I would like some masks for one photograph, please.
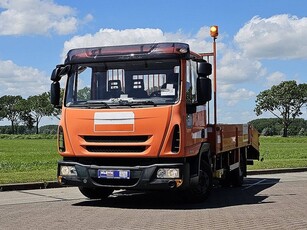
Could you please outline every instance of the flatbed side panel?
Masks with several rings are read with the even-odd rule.
[[[212,127],[211,132],[208,132],[208,137],[210,144],[211,142],[212,147],[211,151],[216,154],[229,151],[240,148],[244,147],[248,147],[250,146],[255,149],[255,151],[259,152],[259,135],[256,129],[249,125],[245,124],[219,124],[214,127],[214,124]]]
[[[249,142],[253,147],[254,148],[258,151],[259,151],[260,142],[259,141],[259,135],[260,135],[258,131],[252,126],[249,126]]]
[[[259,160],[260,154],[259,148],[260,144],[259,139],[259,133],[253,126],[249,126],[249,147],[247,151],[247,159],[255,160]]]

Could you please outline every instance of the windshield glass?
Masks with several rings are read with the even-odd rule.
[[[179,60],[143,60],[139,61],[110,62],[96,63],[80,64],[72,66],[72,70],[69,75],[66,92],[65,105],[77,107],[98,105],[107,108],[111,106],[140,106],[173,104],[177,102],[179,97],[180,70],[179,65]]]

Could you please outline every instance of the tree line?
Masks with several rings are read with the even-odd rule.
[[[45,92],[38,95],[30,96],[26,99],[22,98],[19,94],[18,96],[7,95],[0,97],[0,120],[6,119],[11,122],[10,129],[10,134],[15,134],[20,133],[21,130],[31,130],[35,129],[35,133],[38,134],[39,132],[39,126],[40,122],[43,117],[48,117],[52,116],[58,118],[62,110],[55,108],[50,103],[50,92]]]
[[[284,127],[283,125],[278,118],[259,118],[261,119],[256,119],[249,122],[251,124],[257,129],[259,133],[264,136],[273,136],[278,135],[283,136],[284,132]],[[287,131],[289,136],[307,136],[307,120],[305,120],[301,118],[297,118],[293,120],[293,121],[289,126]]]

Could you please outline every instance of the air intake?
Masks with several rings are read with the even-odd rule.
[[[174,153],[178,153],[179,152],[180,144],[180,132],[179,125],[175,125],[174,128],[173,134],[172,147],[171,151]]]

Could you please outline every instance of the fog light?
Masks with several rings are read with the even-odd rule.
[[[60,166],[60,175],[63,176],[76,176],[77,174],[77,172],[74,166]]]
[[[180,175],[179,170],[178,168],[160,168],[159,170],[158,168],[157,174],[157,178],[179,178]]]

